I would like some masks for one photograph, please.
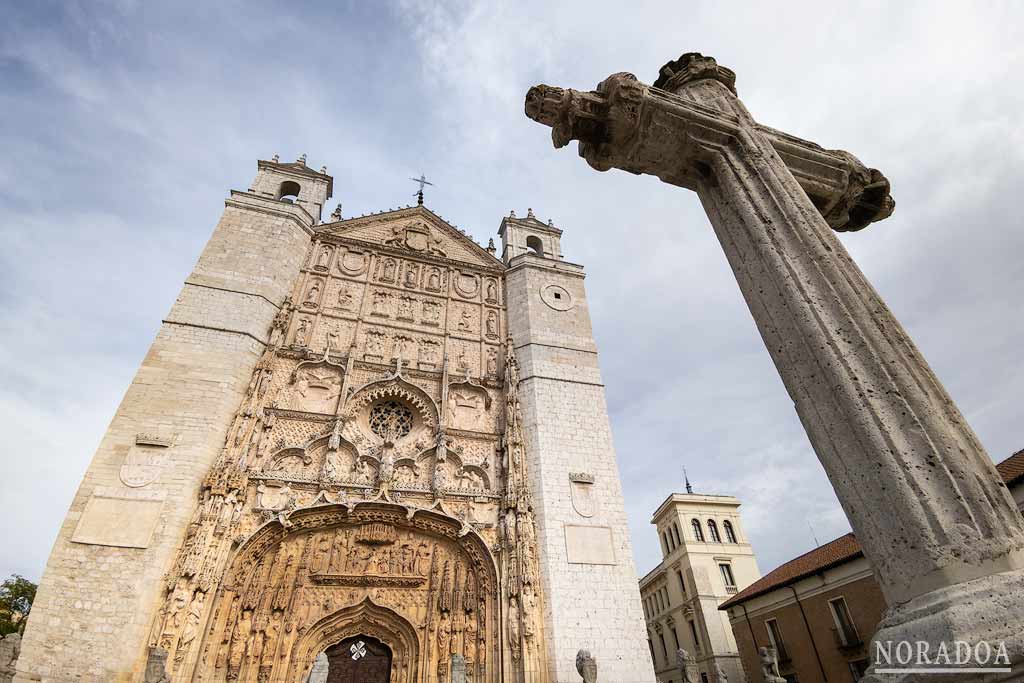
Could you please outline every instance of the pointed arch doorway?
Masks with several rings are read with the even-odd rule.
[[[346,639],[330,647],[325,651],[328,661],[328,668],[326,683],[390,683],[392,653],[389,647],[375,638],[362,635],[358,635]]]

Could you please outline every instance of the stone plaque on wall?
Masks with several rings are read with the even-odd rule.
[[[77,543],[132,548],[147,548],[161,513],[163,503],[162,497],[120,497],[97,490],[87,503],[71,540]]]
[[[611,565],[616,564],[611,528],[603,526],[587,526],[565,525],[565,534],[567,563],[574,564]]]

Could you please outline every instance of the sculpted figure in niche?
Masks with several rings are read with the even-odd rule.
[[[405,360],[409,358],[409,345],[412,341],[409,337],[401,336],[395,336],[393,344],[393,351],[392,358]]]
[[[428,279],[428,289],[435,291],[439,291],[441,287],[441,273],[440,269],[435,267],[431,269]]]
[[[423,321],[426,324],[430,324],[434,325],[438,324],[440,315],[440,306],[437,302],[429,301],[424,301],[422,305]]]
[[[488,302],[496,302],[497,298],[496,291],[496,283],[492,280],[487,280],[486,291],[485,297]]]
[[[385,260],[383,270],[382,280],[389,282],[393,282],[395,277],[396,263],[393,259],[389,258]]]
[[[496,312],[492,310],[488,314],[486,321],[486,334],[490,337],[497,337],[497,316]]]
[[[411,297],[402,297],[399,301],[399,306],[397,314],[397,318],[411,320],[413,319],[413,305],[415,300]]]
[[[415,287],[417,283],[418,267],[409,264],[405,273],[405,287]]]
[[[270,345],[275,346],[280,342],[287,328],[291,310],[291,302],[289,298],[286,298],[281,307],[275,315],[271,328],[271,332],[269,341]]]
[[[340,350],[340,336],[336,328],[332,328],[327,331],[327,351],[329,352],[333,350]]]
[[[468,310],[463,310],[461,313],[460,319],[458,323],[458,329],[461,331],[469,331],[472,327],[472,313]]]
[[[318,260],[316,265],[318,269],[326,269],[330,255],[330,251],[329,247],[325,246],[321,249]]]
[[[458,349],[458,354],[456,360],[456,366],[457,370],[462,371],[469,371],[469,365],[468,360],[466,354],[466,350],[463,346]]]
[[[319,297],[320,287],[320,282],[315,280],[308,289],[304,304],[307,306],[316,306]]]
[[[348,287],[343,285],[339,290],[338,295],[338,304],[341,309],[346,310],[351,310],[354,303],[354,298]]]
[[[374,292],[373,299],[373,305],[371,313],[375,315],[379,315],[384,316],[388,315],[388,305],[389,295],[385,292]]]
[[[715,673],[716,683],[728,683],[728,677],[724,671],[721,665],[717,660],[714,664],[714,669]]]
[[[353,480],[360,484],[370,485],[372,474],[371,469],[365,460],[359,459],[353,466]]]
[[[376,332],[371,332],[366,335],[366,351],[367,355],[383,357],[383,345],[384,333]]]
[[[492,347],[487,349],[486,372],[488,376],[495,377],[497,376],[497,351]]]
[[[423,339],[419,340],[418,353],[418,360],[420,363],[431,364],[436,364],[437,358],[436,356],[438,343],[431,340]]]
[[[521,649],[520,620],[519,615],[518,602],[515,597],[511,597],[509,602],[508,619],[508,630],[509,642],[512,658],[515,662],[519,660]]]
[[[185,622],[175,655],[175,662],[180,663],[198,633],[199,624],[204,606],[205,598],[205,593],[201,591],[197,591],[189,607],[185,618]]]
[[[301,347],[305,347],[307,344],[307,339],[310,327],[310,320],[307,318],[301,318],[297,329],[296,330],[294,340],[294,344]]]

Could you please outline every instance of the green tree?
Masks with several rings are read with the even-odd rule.
[[[35,597],[37,585],[21,576],[14,574],[0,585],[0,636],[15,632],[22,633],[23,631]]]

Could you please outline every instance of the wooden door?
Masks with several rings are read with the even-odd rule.
[[[327,683],[390,683],[391,651],[387,646],[376,639],[364,636],[357,636],[345,640],[327,649],[328,665]]]

